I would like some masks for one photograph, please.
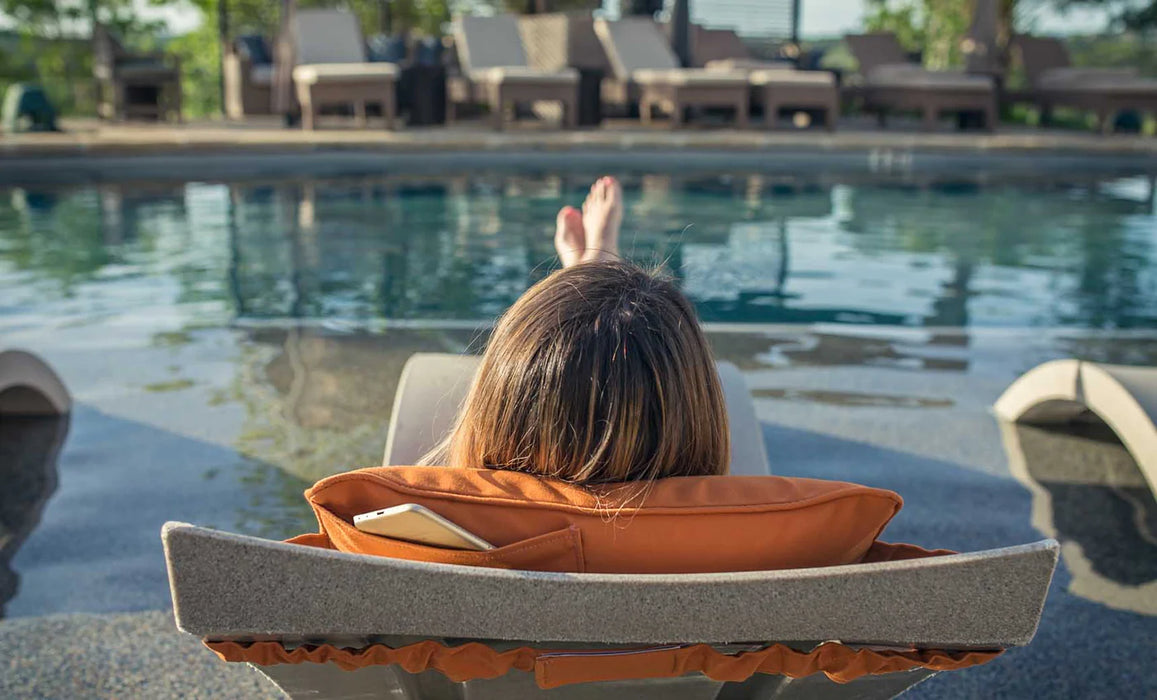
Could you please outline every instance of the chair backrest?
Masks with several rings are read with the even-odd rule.
[[[467,73],[495,68],[518,67],[528,67],[527,58],[522,42],[516,17],[508,14],[489,17],[465,16],[458,18],[454,24],[454,33],[460,65]]]
[[[296,10],[291,30],[295,40],[295,61],[296,65],[338,63],[361,63],[366,61],[364,42],[357,19],[354,15],[343,10],[327,9]]]
[[[1014,49],[1019,53],[1023,66],[1030,83],[1034,84],[1048,71],[1060,68],[1067,68],[1071,66],[1070,58],[1066,48],[1061,40],[1056,38],[1025,35],[1017,35],[1013,41]]]
[[[665,70],[680,69],[680,64],[658,25],[650,18],[630,17],[616,21],[596,20],[595,30],[606,52],[616,77],[621,80],[629,80],[632,73],[641,70]]]
[[[728,29],[709,29],[696,25],[693,29],[691,37],[693,65],[697,67],[703,67],[710,61],[717,60],[740,59],[747,60],[751,59],[751,54],[735,31]]]
[[[859,71],[863,76],[883,65],[891,65],[909,63],[908,56],[894,34],[889,32],[877,32],[865,34],[850,34],[845,36],[845,41],[859,64]]]

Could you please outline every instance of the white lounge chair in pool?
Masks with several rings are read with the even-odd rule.
[[[1157,368],[1108,365],[1069,359],[1047,362],[1024,374],[1011,385],[994,404],[994,413],[1003,420],[1034,425],[1061,425],[1093,419],[1105,423],[1119,438],[1135,459],[1151,490],[1157,491]]]
[[[545,101],[559,102],[562,106],[562,125],[569,128],[577,125],[578,93],[578,73],[572,67],[549,71],[530,67],[519,30],[517,18],[511,14],[491,17],[462,16],[454,21],[454,35],[462,75],[452,76],[447,82],[447,117],[449,122],[455,118],[457,103],[486,103],[489,107],[494,128],[503,129],[508,106],[512,111],[517,104]]]
[[[301,111],[303,129],[314,129],[320,105],[327,103],[352,104],[360,126],[364,126],[367,102],[379,102],[387,128],[393,128],[396,109],[395,83],[399,74],[399,68],[392,63],[368,62],[363,39],[356,17],[344,10],[313,9],[296,11],[291,26],[294,52],[292,77]]]
[[[257,667],[292,698],[316,698],[890,698],[935,673],[936,663],[890,665],[889,655],[907,653],[963,655],[1027,644],[1034,636],[1057,556],[1057,544],[1052,540],[982,552],[811,569],[674,575],[548,573],[438,564],[346,553],[220,532],[181,523],[167,523],[162,533],[178,627],[211,642],[224,659],[260,640],[302,663],[271,663]],[[410,461],[438,442],[477,366],[477,358],[417,354],[403,371],[388,440],[387,462]],[[815,651],[819,658],[854,647],[859,658],[876,659],[875,672],[842,684],[814,668],[791,676],[765,672],[733,674],[774,641],[785,655]],[[737,369],[720,364],[737,456],[758,465],[747,473],[767,473],[760,428]],[[698,672],[694,663],[638,676],[639,659],[683,647],[728,666]],[[480,647],[493,651],[491,666],[464,679],[452,680],[435,669],[445,668],[456,652]],[[343,649],[383,655],[383,663],[347,670],[332,657]],[[602,680],[561,685],[558,676],[573,676],[576,666]],[[424,651],[400,661],[390,655],[401,646]]]
[[[68,391],[53,370],[35,355],[21,350],[0,351],[0,415],[62,415],[71,412],[72,401]]]

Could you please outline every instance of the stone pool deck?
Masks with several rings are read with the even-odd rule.
[[[539,150],[553,151],[614,150],[730,151],[735,152],[797,150],[836,152],[859,151],[911,151],[1032,153],[1051,152],[1105,155],[1157,154],[1157,137],[1132,134],[1101,135],[1093,132],[1006,126],[993,133],[954,130],[946,123],[937,131],[922,131],[916,122],[897,120],[884,129],[865,119],[844,119],[835,134],[820,130],[768,130],[694,127],[682,130],[644,126],[629,120],[609,120],[599,128],[562,131],[535,124],[520,124],[498,133],[480,122],[468,122],[449,127],[403,128],[393,132],[378,128],[358,129],[339,118],[325,119],[318,131],[284,128],[276,118],[242,122],[200,121],[181,124],[109,123],[92,120],[63,120],[64,133],[0,135],[0,157],[200,153],[219,150],[240,153],[333,150],[392,152]]]

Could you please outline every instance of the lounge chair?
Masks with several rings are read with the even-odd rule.
[[[98,112],[102,117],[120,120],[138,118],[162,120],[171,114],[176,121],[181,122],[181,94],[180,63],[176,57],[159,52],[145,54],[129,52],[103,24],[95,24],[93,28],[93,72],[98,84]]]
[[[942,112],[976,112],[983,115],[985,128],[992,131],[997,125],[997,93],[992,77],[944,71],[931,71],[908,61],[908,57],[892,33],[876,33],[845,36],[845,40],[858,62],[863,82],[862,88],[866,110],[877,112],[882,126],[890,110],[908,110],[921,112],[925,128],[931,129]]]
[[[1157,493],[1157,368],[1109,365],[1073,360],[1058,360],[1045,363],[1024,374],[1011,385],[994,404],[994,413],[1005,421],[1035,425],[1064,425],[1097,420],[1106,424],[1118,437],[1133,456],[1153,492]]]
[[[447,121],[454,121],[458,103],[486,103],[489,107],[494,128],[503,129],[507,108],[513,113],[519,103],[549,101],[561,103],[563,125],[570,129],[577,124],[578,94],[578,73],[569,67],[548,71],[530,68],[519,32],[518,21],[512,14],[492,17],[461,17],[455,21],[454,34],[462,74],[447,80]]]
[[[367,61],[364,43],[356,17],[345,10],[297,10],[290,25],[293,35],[294,59],[292,77],[301,111],[303,129],[314,129],[321,105],[329,103],[352,104],[359,126],[366,123],[366,102],[379,102],[388,128],[393,128],[396,114],[396,82],[399,72],[398,67],[390,63],[371,63]]]
[[[654,108],[662,107],[671,115],[673,126],[682,125],[684,108],[690,106],[719,106],[735,108],[737,127],[744,128],[748,122],[749,101],[747,72],[737,71],[714,71],[692,68],[682,68],[658,26],[650,18],[627,18],[616,21],[596,20],[595,29],[611,64],[613,76],[604,86],[603,96],[614,101],[629,101],[637,94],[641,120],[650,124]]]
[[[237,38],[227,43],[222,58],[222,63],[226,116],[231,119],[242,119],[247,116],[273,114],[272,94],[275,72],[272,51],[264,38],[258,35],[245,35]]]
[[[1068,107],[1095,112],[1101,131],[1108,133],[1114,129],[1117,114],[1122,111],[1133,110],[1153,113],[1157,112],[1157,80],[1140,76],[1132,69],[1100,68],[1076,68],[1072,66],[1067,50],[1061,40],[1055,38],[1020,35],[1013,39],[1013,51],[1019,54],[1031,87],[1029,94],[1042,110],[1043,121],[1047,121],[1052,109],[1059,106]]]
[[[713,574],[566,574],[448,565],[346,553],[225,533],[179,523],[167,523],[162,533],[178,627],[205,640],[225,660],[251,660],[290,697],[517,698],[633,698],[892,697],[941,669],[959,668],[991,657],[994,650],[1028,643],[1035,632],[1058,552],[1053,541],[974,553],[820,568]],[[477,359],[420,354],[405,369],[394,409],[413,419],[393,418],[386,458],[408,461],[434,444],[476,368]],[[765,460],[759,426],[737,369],[720,365],[739,459]]]
[[[691,35],[692,53],[695,66],[713,70],[746,74],[750,83],[753,102],[763,109],[765,127],[772,128],[777,124],[780,110],[788,108],[823,112],[825,126],[830,131],[834,130],[839,111],[839,93],[835,75],[826,71],[799,71],[790,61],[767,61],[753,58],[737,34],[733,30],[704,28],[695,24]]]
[[[0,415],[52,416],[68,414],[71,410],[72,400],[66,388],[50,367],[33,354],[19,350],[0,351]]]

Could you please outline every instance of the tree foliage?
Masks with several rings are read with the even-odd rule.
[[[1062,9],[1073,7],[1093,7],[1102,8],[1108,11],[1114,28],[1147,33],[1151,33],[1157,30],[1157,0],[1060,0],[1059,5]]]

